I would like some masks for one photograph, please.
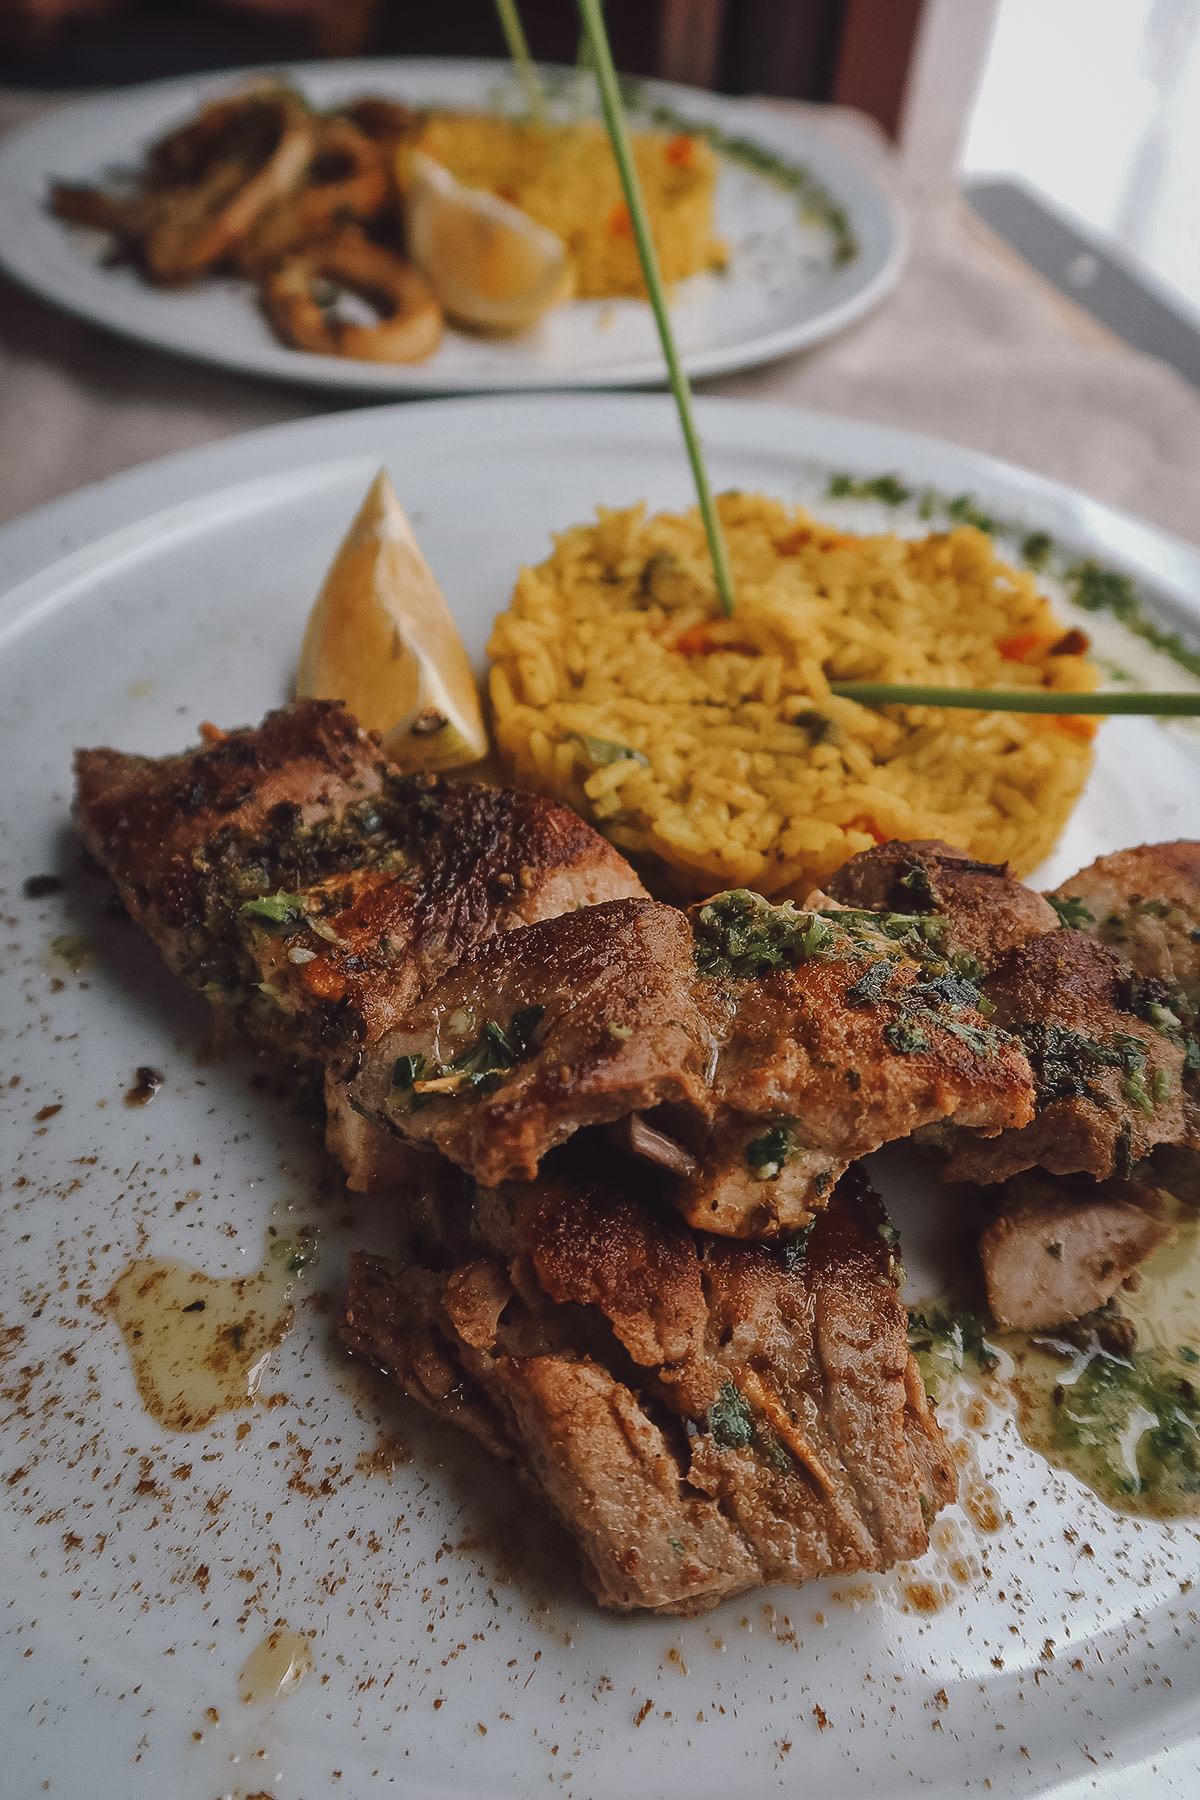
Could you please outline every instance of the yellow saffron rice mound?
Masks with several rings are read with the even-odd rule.
[[[493,191],[563,239],[574,264],[578,297],[645,296],[645,286],[614,159],[604,127],[598,122],[538,125],[485,115],[438,113],[428,119],[417,147],[445,166],[463,185]],[[664,278],[670,284],[707,268],[724,266],[725,250],[713,235],[713,202],[718,160],[704,138],[660,132],[634,134],[634,153]]]
[[[1065,630],[1030,575],[1000,562],[987,535],[969,526],[919,539],[847,536],[771,499],[734,493],[719,500],[736,582],[736,613],[721,617],[700,517],[598,509],[597,523],[564,531],[546,563],[520,573],[510,606],[492,632],[490,689],[497,746],[509,779],[569,802],[637,863],[660,892],[687,898],[736,884],[800,900],[852,854],[884,839],[936,837],[1027,874],[1050,851],[1091,769],[1092,722],[1086,718],[895,706],[873,710],[830,694],[830,681],[873,680],[1088,691],[1098,682],[1082,633]]]

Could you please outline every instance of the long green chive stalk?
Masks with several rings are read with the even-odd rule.
[[[597,79],[603,111],[660,340],[691,466],[712,562],[721,610],[727,617],[733,613],[735,598],[727,548],[709,485],[702,449],[693,418],[690,387],[678,356],[657,258],[629,140],[619,89],[599,0],[577,0],[580,17]]]
[[[527,103],[532,118],[539,123],[545,123],[545,104],[542,86],[532,59],[515,0],[495,0],[496,9],[510,57],[517,70],[525,90]]]
[[[1200,716],[1200,692],[1067,693],[1033,689],[979,689],[911,684],[852,682],[830,684],[832,694],[867,705],[904,704],[991,711],[1075,715],[1147,715]]]
[[[594,66],[589,39],[585,30],[581,30],[577,48],[576,65],[579,70],[586,72],[591,72]],[[602,10],[606,0],[598,0]]]

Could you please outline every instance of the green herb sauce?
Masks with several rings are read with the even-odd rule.
[[[307,915],[307,905],[304,896],[298,894],[278,893],[242,903],[241,913],[281,931],[293,930],[303,922]]]
[[[931,1399],[943,1399],[956,1376],[965,1375],[999,1401],[1015,1400],[1017,1425],[1024,1440],[1051,1463],[1074,1474],[1115,1511],[1163,1518],[1200,1515],[1200,1213],[1166,1198],[1163,1216],[1174,1226],[1175,1237],[1144,1263],[1136,1291],[1121,1293],[1118,1315],[1134,1328],[1135,1344],[1129,1351],[1104,1347],[1100,1325],[1112,1308],[1059,1333],[1002,1332],[987,1325],[977,1312],[945,1305],[910,1314],[909,1341]]]
[[[970,1310],[941,1305],[927,1311],[915,1310],[909,1316],[908,1343],[918,1363],[927,1393],[935,1402],[944,1396],[954,1377],[965,1373],[974,1375],[993,1372],[1000,1361],[999,1351],[989,1337],[989,1329],[982,1315]]]
[[[752,1448],[758,1456],[781,1474],[791,1473],[795,1467],[794,1460],[772,1431],[757,1419],[748,1400],[733,1383],[725,1383],[709,1410],[707,1416],[708,1429],[715,1443],[722,1449]]]
[[[572,740],[579,744],[587,758],[596,770],[623,761],[630,761],[641,767],[649,767],[649,759],[642,753],[622,743],[599,738],[583,733],[571,733]]]
[[[794,1155],[798,1147],[794,1121],[781,1121],[767,1130],[764,1134],[746,1144],[745,1159],[748,1167],[757,1179],[764,1181],[776,1179]]]
[[[452,1099],[490,1094],[498,1089],[506,1074],[533,1051],[535,1031],[545,1012],[541,1005],[516,1011],[506,1027],[493,1020],[486,1021],[477,1038],[447,1062],[438,1062],[419,1053],[398,1057],[393,1064],[392,1093],[406,1097],[407,1107],[414,1108],[434,1097],[415,1091],[420,1083],[452,1076],[459,1078],[438,1097]]]
[[[1059,919],[1060,927],[1068,929],[1084,929],[1095,922],[1094,916],[1082,901],[1074,897],[1058,898],[1048,894],[1046,897]]]

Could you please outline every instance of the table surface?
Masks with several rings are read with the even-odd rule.
[[[967,210],[948,174],[929,175],[892,148],[868,119],[847,109],[769,101],[855,158],[906,211],[911,235],[911,258],[896,290],[871,316],[829,342],[761,369],[698,384],[697,389],[902,427],[970,446],[1059,479],[1185,537],[1200,542],[1195,478],[1200,467],[1200,393],[1169,368],[1114,339],[1024,265]],[[155,457],[264,426],[343,409],[349,400],[187,363],[60,314],[0,276],[0,524],[66,493]],[[72,98],[68,95],[0,89],[0,134]]]

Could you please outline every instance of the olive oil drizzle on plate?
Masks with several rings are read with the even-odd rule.
[[[313,1258],[311,1236],[273,1239],[259,1269],[250,1275],[216,1278],[179,1259],[161,1256],[132,1261],[109,1291],[104,1303],[123,1333],[140,1396],[147,1411],[171,1431],[201,1431],[220,1414],[253,1406],[274,1351],[290,1331],[294,1320],[293,1285]]]
[[[1075,1475],[1115,1512],[1157,1518],[1200,1517],[1200,1213],[1164,1194],[1163,1213],[1176,1235],[1143,1264],[1135,1290],[1119,1294],[1120,1310],[1136,1327],[1136,1346],[1128,1356],[1103,1349],[1097,1340],[1082,1348],[1051,1332],[1004,1332],[987,1326],[971,1313],[944,1306],[913,1310],[910,1337],[933,1399],[948,1393],[955,1376],[965,1376],[1003,1410],[1012,1412],[1022,1439],[1054,1466]]]

